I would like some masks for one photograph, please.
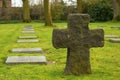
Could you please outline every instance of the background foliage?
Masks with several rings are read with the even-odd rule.
[[[113,0],[89,0],[91,1],[86,0],[84,1],[83,2],[83,13],[86,13],[90,15],[91,17],[91,21],[107,21],[112,20],[113,16],[112,1]],[[67,20],[67,16],[72,13],[77,13],[76,5],[74,4],[77,2],[72,2],[72,3],[68,5],[67,3],[61,2],[56,2],[58,3],[53,2],[52,4],[51,2],[51,6],[52,18],[54,20]],[[2,9],[1,7],[0,11],[0,20],[22,20],[23,14],[22,8],[20,7],[14,7],[10,8],[6,8]],[[38,4],[40,5],[32,5],[30,8],[30,13],[32,20],[44,20],[44,8],[42,4]]]

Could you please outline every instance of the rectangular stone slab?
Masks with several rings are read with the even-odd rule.
[[[23,27],[26,28],[34,28],[31,26],[25,26],[27,27]]]
[[[16,53],[40,53],[44,51],[40,48],[13,48],[11,51],[11,52]]]
[[[17,38],[22,39],[34,39],[39,37],[36,36],[20,36]]]
[[[34,28],[23,28],[23,30],[34,30]]]
[[[120,43],[120,39],[109,39],[110,42],[115,43]]]
[[[17,43],[26,43],[24,42],[29,43],[39,42],[39,40],[35,39],[29,39],[25,40],[18,40]]]
[[[33,27],[24,27],[24,29],[33,29]]]
[[[33,28],[22,28],[25,29],[35,29]]]
[[[105,38],[119,38],[119,36],[115,35],[105,35]]]
[[[23,29],[23,31],[34,31],[34,29]]]
[[[9,56],[6,61],[6,64],[16,64],[29,63],[34,64],[35,63],[42,64],[46,64],[47,62],[46,57],[44,56]]]
[[[32,31],[22,31],[23,34],[34,34],[36,32]]]
[[[120,26],[113,26],[110,28],[116,28],[120,29]]]
[[[29,33],[30,32],[34,33],[36,31],[22,31],[23,33],[27,33],[28,32]]]

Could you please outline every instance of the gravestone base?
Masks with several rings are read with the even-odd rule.
[[[84,47],[72,47],[74,48],[70,50],[69,47],[67,51],[68,51],[67,58],[66,67],[64,71],[64,74],[69,75],[73,75],[71,74],[78,75],[87,74],[91,74],[91,68],[90,61],[89,57],[90,59],[89,49],[88,49],[83,46]],[[81,48],[81,50],[77,50],[80,48]]]
[[[45,56],[9,56],[6,61],[6,64],[22,64],[26,63],[37,64],[35,63],[40,64],[47,64],[47,61]]]

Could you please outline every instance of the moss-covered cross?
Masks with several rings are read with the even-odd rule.
[[[71,14],[70,16],[69,14],[68,21],[68,29],[54,29],[53,32],[53,46],[56,48],[67,48],[67,58],[66,67],[64,73],[67,74],[79,75],[82,74],[89,74],[91,73],[90,58],[89,49],[92,47],[103,47],[104,45],[104,31],[101,29],[89,30],[89,27],[88,26],[90,18],[89,15],[85,14]]]

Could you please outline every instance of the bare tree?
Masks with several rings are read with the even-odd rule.
[[[6,8],[7,7],[6,0],[2,0],[2,8]]]
[[[52,26],[52,21],[51,12],[49,0],[44,0],[44,8],[45,20],[45,26]]]
[[[82,13],[82,0],[77,0],[77,9],[79,13]]]
[[[26,22],[31,22],[30,14],[29,5],[29,1],[27,0],[22,0],[23,2],[23,21]]]
[[[113,20],[120,21],[120,0],[113,0],[113,5],[114,15]]]

